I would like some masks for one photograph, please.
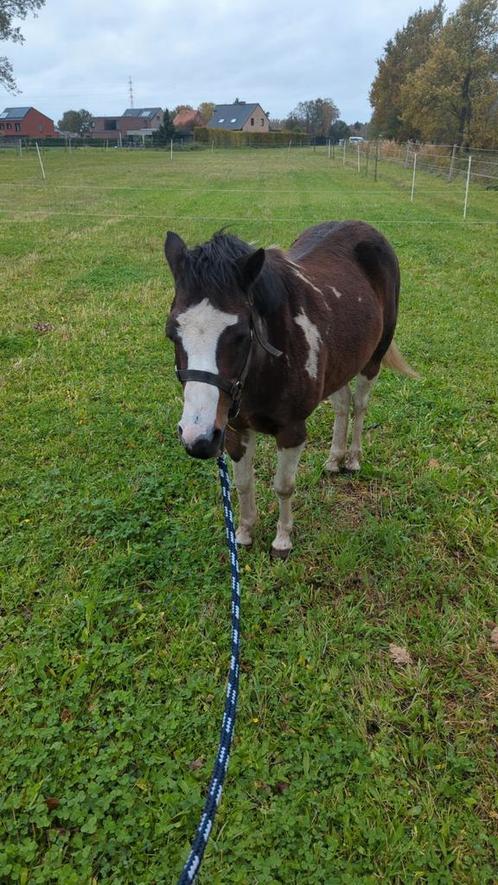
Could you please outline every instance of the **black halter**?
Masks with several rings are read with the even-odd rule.
[[[250,335],[247,353],[244,365],[238,379],[233,382],[223,378],[217,374],[201,370],[189,369],[178,369],[175,365],[175,371],[179,382],[187,382],[192,381],[210,384],[217,387],[229,395],[232,401],[229,413],[229,420],[233,420],[238,414],[243,390],[249,371],[253,348],[254,340],[269,354],[275,357],[282,357],[282,352],[270,344],[265,338],[262,327],[261,319],[254,308],[254,301],[249,295],[249,303],[251,308],[250,319]]]

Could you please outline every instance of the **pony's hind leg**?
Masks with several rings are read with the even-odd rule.
[[[377,375],[369,379],[363,373],[357,376],[355,389],[353,395],[353,425],[351,446],[346,456],[345,463],[346,470],[353,472],[359,471],[361,467],[361,461],[360,463],[362,449],[361,442],[364,420],[372,387],[376,380]]]
[[[332,443],[328,459],[325,465],[325,469],[331,473],[339,473],[343,461],[346,453],[349,415],[351,400],[351,393],[348,385],[345,385],[329,397],[335,412]]]

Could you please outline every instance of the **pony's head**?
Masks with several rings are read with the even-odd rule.
[[[261,316],[271,308],[272,299],[266,285],[256,286],[257,280],[264,276],[265,250],[254,248],[233,236],[222,233],[215,234],[211,240],[190,250],[176,233],[168,232],[165,242],[165,255],[174,277],[175,295],[166,325],[166,335],[174,342],[177,373],[184,387],[183,411],[178,428],[180,439],[189,454],[198,458],[210,458],[219,454],[230,412],[236,400],[250,360],[255,314]]]

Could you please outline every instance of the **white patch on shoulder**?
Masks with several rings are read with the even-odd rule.
[[[318,365],[319,347],[322,339],[317,328],[309,319],[301,309],[300,314],[294,318],[295,322],[300,326],[303,331],[309,350],[308,357],[305,368],[311,378],[316,380],[318,373]]]
[[[342,293],[335,288],[334,286],[328,286],[328,287],[335,295],[339,300],[342,296]]]
[[[177,317],[178,333],[187,356],[189,369],[201,370],[217,374],[216,354],[218,342],[224,330],[238,321],[237,315],[228,313],[215,308],[205,297],[200,303],[189,308]],[[214,428],[219,397],[218,387],[201,382],[194,381],[185,383],[184,396],[184,408],[180,422],[183,431],[182,438],[185,445],[191,445],[201,436],[210,434]]]
[[[299,265],[298,265],[289,259],[287,259],[288,263],[291,267],[296,277],[297,277],[303,282],[323,297],[323,291],[316,286],[315,286],[313,282],[307,277],[303,273]]]

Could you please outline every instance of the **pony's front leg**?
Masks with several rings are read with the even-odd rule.
[[[236,534],[236,541],[240,546],[249,547],[253,544],[252,530],[257,520],[257,511],[255,499],[255,492],[253,462],[256,443],[256,433],[250,429],[238,435],[243,457],[234,461],[234,478],[237,491],[239,506],[239,522]]]
[[[295,479],[300,457],[305,445],[304,441],[297,446],[290,448],[278,448],[277,470],[274,481],[274,489],[277,494],[279,502],[279,517],[276,536],[272,542],[271,553],[273,557],[285,559],[289,554],[292,547],[291,534],[293,525],[292,508],[292,497],[295,486]]]

